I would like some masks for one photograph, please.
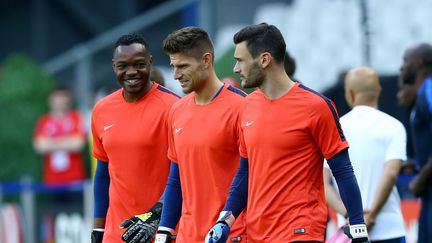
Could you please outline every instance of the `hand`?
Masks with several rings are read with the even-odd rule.
[[[154,236],[158,227],[160,220],[162,208],[162,203],[158,202],[153,207],[149,212],[139,215],[133,217],[124,221],[120,226],[120,228],[128,228],[122,235],[122,240],[128,243],[151,243]]]
[[[415,196],[421,196],[423,192],[424,188],[420,181],[420,177],[418,175],[412,179],[409,184],[409,190],[414,193]]]
[[[222,211],[216,224],[207,234],[205,239],[205,243],[225,243],[230,233],[230,226],[234,223],[235,219],[235,217],[233,216],[231,211]]]
[[[346,226],[344,228],[344,233],[351,239],[353,243],[370,243],[369,239],[368,241],[368,236],[367,229],[365,224],[356,224],[358,225],[354,225]]]
[[[96,230],[94,229],[91,234],[91,243],[102,243],[104,232],[105,231],[100,230]]]
[[[205,243],[225,243],[230,233],[230,227],[224,222],[218,222],[208,233],[205,239]]]
[[[158,230],[157,235],[156,233],[155,242],[153,243],[171,243],[173,239],[174,240],[175,240],[175,236],[171,234],[171,232],[163,230]]]
[[[363,212],[365,223],[368,230],[369,230],[374,226],[375,222],[375,215],[374,217],[370,210],[366,209]]]

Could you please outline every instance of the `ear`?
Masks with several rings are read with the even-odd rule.
[[[208,69],[209,68],[210,68],[213,62],[213,55],[211,53],[207,52],[208,53],[204,53],[202,59],[203,64],[204,68]]]
[[[152,65],[153,63],[153,58],[151,54],[149,57],[149,64]]]
[[[264,52],[260,54],[260,60],[261,58],[260,62],[261,66],[263,69],[269,66],[273,58],[272,57],[270,53],[268,52]]]

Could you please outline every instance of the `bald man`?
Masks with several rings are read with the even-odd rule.
[[[378,100],[381,90],[381,86],[377,74],[371,69],[367,67],[358,67],[349,71],[345,79],[345,95],[347,103],[353,109],[340,119],[341,126],[350,145],[349,154],[361,193],[365,219],[371,242],[399,243],[405,241],[405,231],[400,206],[400,199],[395,184],[402,163],[406,158],[406,132],[403,125],[396,119],[378,110]],[[338,223],[342,227],[345,223],[346,210],[338,196],[336,189],[332,185],[332,177],[329,169],[325,167],[324,172],[326,196],[327,203],[339,213]]]

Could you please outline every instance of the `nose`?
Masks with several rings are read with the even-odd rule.
[[[174,68],[174,78],[175,80],[179,80],[180,79],[182,75],[178,69]]]
[[[126,76],[133,76],[137,74],[137,70],[133,67],[129,67],[126,71]]]
[[[233,69],[233,71],[236,73],[240,73],[240,69],[237,61]]]

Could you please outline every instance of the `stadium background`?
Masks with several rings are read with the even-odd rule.
[[[321,92],[334,90],[334,94],[340,94],[339,74],[350,67],[361,65],[368,65],[377,70],[384,84],[384,94],[380,101],[380,108],[393,115],[406,124],[406,112],[396,106],[396,81],[404,49],[415,43],[432,40],[432,30],[429,26],[432,0],[410,0],[265,0],[126,0],[120,1],[76,0],[2,0],[0,4],[0,31],[1,35],[0,56],[0,211],[0,243],[21,242],[29,243],[54,242],[88,242],[88,235],[91,219],[91,183],[86,181],[78,185],[69,185],[56,190],[86,192],[83,204],[65,207],[59,205],[47,219],[44,212],[48,195],[56,192],[41,185],[41,158],[33,152],[31,141],[33,130],[37,117],[47,111],[46,98],[55,83],[67,84],[74,91],[77,106],[88,118],[94,101],[117,87],[111,67],[112,48],[115,41],[120,35],[130,32],[139,32],[148,40],[157,67],[162,70],[168,87],[180,92],[168,65],[170,61],[161,49],[163,38],[173,30],[188,25],[200,26],[207,30],[213,39],[216,49],[216,68],[220,77],[233,76],[232,69],[234,63],[232,37],[234,33],[246,24],[268,22],[280,28],[287,42],[287,47],[297,64],[296,78],[306,85]],[[410,230],[407,239],[415,243],[417,201],[408,201],[415,210],[408,210],[411,218],[406,224]],[[334,100],[342,108],[344,100]],[[87,166],[89,179],[91,174],[89,160]],[[83,152],[89,159],[88,150]]]

